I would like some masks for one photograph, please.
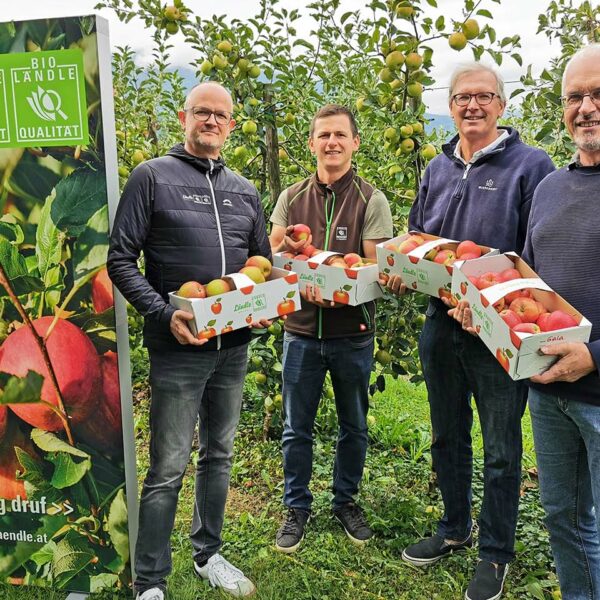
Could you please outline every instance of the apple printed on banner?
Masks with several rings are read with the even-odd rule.
[[[227,325],[221,330],[221,334],[225,334],[230,332],[234,330],[233,329],[232,325],[233,321],[229,321],[225,324]]]
[[[210,308],[213,313],[217,314],[221,313],[222,309],[221,298],[217,298]]]
[[[293,292],[289,292],[277,306],[277,313],[279,317],[286,315],[295,311],[295,303],[291,298],[296,294]]]

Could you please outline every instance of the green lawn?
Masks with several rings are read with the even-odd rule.
[[[334,438],[324,430],[315,444],[315,461],[312,488],[315,498],[313,515],[304,543],[296,554],[287,556],[274,551],[274,539],[282,514],[282,471],[278,435],[268,442],[262,442],[262,417],[253,407],[263,403],[253,386],[247,388],[246,403],[238,436],[225,529],[223,554],[253,578],[258,586],[258,599],[317,599],[321,600],[364,599],[462,599],[477,558],[476,548],[425,570],[412,568],[401,561],[400,556],[404,546],[432,530],[441,510],[440,496],[431,478],[428,405],[424,386],[416,387],[404,381],[388,379],[386,391],[374,397],[371,414],[376,417],[371,429],[371,441],[360,499],[376,532],[376,538],[363,549],[354,548],[330,514],[329,506]],[[547,536],[543,527],[536,480],[524,473],[520,521],[517,539],[518,556],[508,575],[505,599],[550,598],[557,585],[553,574]],[[192,514],[193,468],[190,463],[189,476],[185,479],[173,540],[174,571],[169,581],[171,600],[190,600],[227,597],[211,590],[193,577],[191,566],[191,547],[187,537]],[[136,395],[137,435],[140,482],[147,464],[147,397],[143,389]],[[8,600],[51,600],[64,598],[66,594],[39,590],[2,587],[2,596]],[[476,450],[475,513],[478,509],[482,485],[481,472],[481,439],[477,428],[473,439]],[[535,465],[529,418],[526,414],[524,421],[525,470]],[[123,597],[104,594],[102,598]]]

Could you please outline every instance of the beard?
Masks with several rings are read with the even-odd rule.
[[[574,139],[577,148],[586,152],[591,153],[600,151],[600,134],[592,135],[588,135],[583,132],[579,132]]]
[[[223,142],[220,138],[211,136],[207,138],[202,135],[206,132],[197,132],[189,136],[187,141],[196,149],[199,151],[207,151],[211,152],[220,151],[223,145]]]

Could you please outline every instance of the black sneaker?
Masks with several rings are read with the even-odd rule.
[[[508,564],[500,564],[497,566],[490,562],[482,560],[477,565],[475,573],[469,585],[465,596],[465,600],[496,600],[500,598],[502,594],[504,582],[508,571]]]
[[[406,548],[402,554],[402,559],[407,562],[415,566],[428,566],[453,553],[471,547],[473,543],[472,534],[472,530],[466,539],[457,543],[449,543],[442,537],[437,534],[422,540]]]
[[[360,545],[365,544],[374,534],[368,524],[361,508],[355,502],[349,502],[334,509],[333,514],[341,523],[346,533],[353,543]]]
[[[304,536],[304,528],[310,516],[309,512],[301,509],[289,508],[286,518],[284,522],[278,531],[276,537],[276,549],[281,552],[286,553],[292,553],[297,550]]]

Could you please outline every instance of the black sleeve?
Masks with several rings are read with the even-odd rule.
[[[125,186],[117,211],[111,234],[107,262],[108,273],[112,281],[123,295],[134,307],[143,316],[156,321],[170,322],[172,315],[175,311],[149,283],[139,269],[137,261],[143,248],[150,229],[154,187],[154,180],[152,170],[148,165],[141,165],[134,170]]]
[[[267,233],[263,207],[260,198],[257,193],[255,201],[256,203],[256,215],[252,232],[249,243],[249,256],[260,255],[265,257],[272,261],[271,247],[269,241]]]

